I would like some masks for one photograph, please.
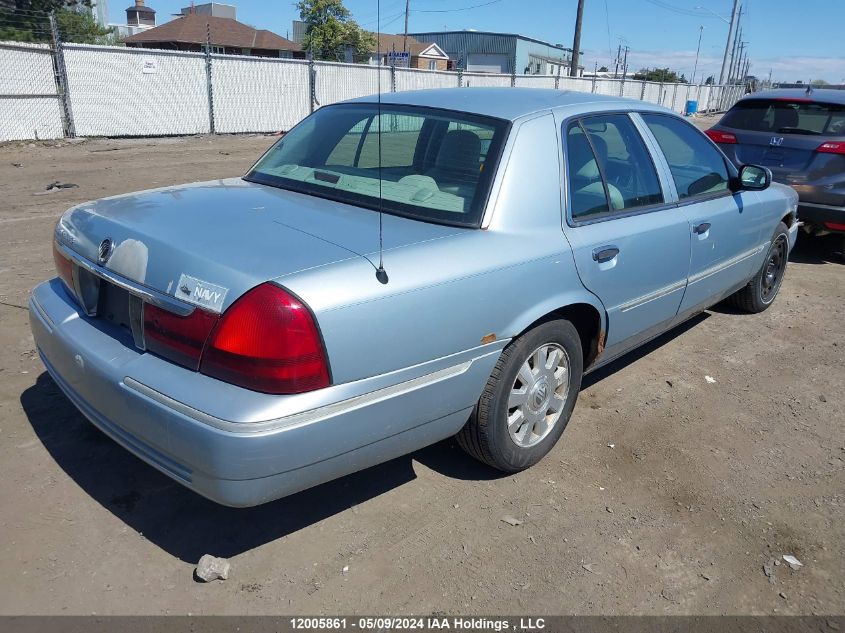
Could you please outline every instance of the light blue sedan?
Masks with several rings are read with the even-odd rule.
[[[67,211],[56,226],[54,249],[58,277],[34,288],[30,301],[31,327],[44,365],[72,402],[102,431],[149,464],[206,497],[231,506],[255,506],[454,436],[468,453],[508,473],[531,467],[555,445],[571,417],[583,375],[726,298],[749,312],[769,307],[779,291],[798,226],[795,192],[772,182],[768,169],[748,165],[737,170],[705,135],[667,109],[641,102],[566,91],[473,88],[397,93],[322,107],[277,142],[244,177],[164,188],[83,203]]]

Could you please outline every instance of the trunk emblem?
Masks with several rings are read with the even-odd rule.
[[[773,146],[777,146],[777,147],[781,146],[784,140],[784,137],[775,137],[777,136],[770,138],[770,145]]]
[[[113,248],[113,241],[109,238],[105,238],[100,244],[98,250],[98,262],[101,264],[105,264],[109,258],[112,252]]]

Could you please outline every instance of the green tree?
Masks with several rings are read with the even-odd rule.
[[[349,11],[344,5],[342,0],[299,0],[296,6],[300,14],[300,19],[306,23],[306,33],[303,42],[303,49],[312,51],[314,58],[333,61],[343,61],[347,47],[351,47],[353,55],[360,56],[369,54],[375,46],[376,38],[372,33],[364,30],[352,19]]]
[[[31,42],[45,42],[51,40],[49,17],[50,13],[54,13],[60,32],[65,40],[71,35],[74,41],[84,43],[98,43],[111,32],[111,29],[103,29],[95,21],[90,11],[91,0],[16,0],[8,10],[1,14],[0,27],[0,39]]]
[[[115,43],[110,38],[113,28],[103,28],[96,21],[90,12],[80,11],[69,9],[59,9],[55,14],[61,38],[64,41],[89,44],[100,44]]]
[[[712,85],[715,83],[715,79],[713,75],[711,75],[707,77],[704,83],[707,85]]]
[[[811,81],[811,85],[821,87],[828,86],[831,84],[825,80],[821,79],[815,79]]]
[[[677,72],[673,71],[666,67],[667,68],[642,69],[634,75],[634,79],[658,82],[665,82],[669,83],[676,82],[687,82],[686,78],[682,75],[678,76]]]

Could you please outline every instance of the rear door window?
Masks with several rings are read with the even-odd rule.
[[[655,137],[668,163],[680,199],[724,193],[728,190],[729,175],[726,163],[722,155],[703,134],[686,122],[672,116],[642,113],[641,116]]]
[[[821,135],[845,135],[845,105],[820,103],[800,100],[778,99],[749,99],[737,103],[726,113],[720,122],[721,125],[737,129],[770,133]]]
[[[629,117],[623,114],[610,114],[586,117],[568,126],[566,135],[571,214],[574,220],[588,219],[607,213],[624,212],[660,203],[664,200],[656,170],[642,139]]]

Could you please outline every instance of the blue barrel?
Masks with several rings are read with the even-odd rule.
[[[697,100],[688,100],[686,103],[686,107],[685,112],[686,116],[691,116],[697,112]]]

